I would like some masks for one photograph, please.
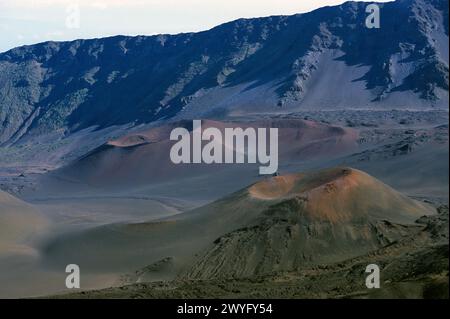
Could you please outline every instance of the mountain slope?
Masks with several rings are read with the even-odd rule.
[[[73,131],[92,126],[106,127],[118,124],[149,122],[174,117],[217,117],[255,112],[282,112],[296,108],[375,107],[383,106],[417,108],[436,106],[446,107],[448,100],[448,2],[444,0],[399,0],[392,3],[381,4],[382,24],[380,29],[366,29],[365,3],[350,2],[334,7],[327,7],[305,14],[233,21],[204,32],[170,35],[128,37],[122,36],[108,38],[67,42],[50,42],[17,48],[0,54],[0,143],[11,143],[23,138],[61,130]]]
[[[33,253],[33,251],[29,245],[33,236],[41,235],[48,225],[48,221],[38,212],[30,206],[16,198],[4,192],[0,191],[0,256],[11,254]]]

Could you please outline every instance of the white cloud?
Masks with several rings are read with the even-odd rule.
[[[99,1],[83,0],[16,0],[2,3],[3,6],[11,8],[17,7],[26,8],[33,8],[35,9],[44,8],[70,5],[75,3],[80,5],[80,6],[101,8],[112,7],[131,7],[161,3],[161,1],[157,0],[103,0]]]
[[[322,6],[341,4],[344,0],[0,0],[0,31],[6,30],[2,25],[8,24],[9,30],[0,35],[0,52],[7,49],[24,44],[31,44],[29,39],[42,40],[72,40],[78,38],[86,38],[101,37],[120,34],[127,35],[150,35],[160,33],[175,33],[205,30],[225,22],[240,18],[248,18],[272,15],[287,15],[309,11]],[[66,22],[68,14],[68,5],[78,4],[80,8],[80,28],[66,30]],[[64,30],[63,34],[54,32],[54,30]],[[25,40],[17,39],[19,34],[23,36]]]
[[[60,31],[50,31],[52,32],[47,32],[45,35],[46,38],[58,38],[64,36],[64,32]]]

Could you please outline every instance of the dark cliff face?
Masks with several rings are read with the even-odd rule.
[[[93,125],[104,127],[117,124],[149,122],[173,117],[205,95],[211,94],[207,101],[209,108],[233,96],[233,101],[227,104],[237,104],[246,91],[260,87],[268,94],[267,108],[314,106],[320,108],[322,103],[315,100],[307,102],[307,98],[319,90],[321,95],[333,94],[333,89],[313,84],[315,75],[326,73],[330,64],[344,65],[348,69],[359,67],[365,71],[352,82],[364,83],[352,90],[349,99],[360,96],[359,101],[366,101],[372,107],[380,105],[391,95],[405,92],[414,97],[407,102],[410,108],[445,104],[448,97],[448,2],[444,0],[399,0],[392,3],[381,4],[381,29],[369,29],[365,27],[366,3],[349,2],[337,7],[327,7],[305,14],[233,21],[204,32],[169,35],[128,37],[124,36],[67,42],[50,42],[16,48],[0,55],[0,143],[15,141],[29,134],[40,134],[62,129],[76,130]],[[243,86],[241,90],[229,92],[225,89]],[[342,80],[340,74],[333,74],[337,83]],[[223,94],[212,94],[211,90],[223,90]],[[261,102],[255,96],[255,103]]]

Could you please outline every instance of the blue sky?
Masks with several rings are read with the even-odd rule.
[[[206,30],[216,25],[242,17],[247,18],[281,14],[285,15],[310,11],[321,6],[341,4],[343,0],[0,0],[0,52],[25,44],[31,44],[51,40],[57,41],[101,37],[120,34],[127,35],[151,35],[161,33],[175,33]]]

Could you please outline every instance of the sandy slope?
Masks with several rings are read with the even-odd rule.
[[[32,255],[36,254],[36,252],[30,245],[32,242],[33,237],[43,234],[48,226],[48,221],[37,211],[29,205],[10,195],[4,192],[0,191],[0,257],[7,255],[21,254]]]
[[[285,192],[275,194],[267,185],[271,183],[280,183],[287,178],[277,177],[272,180],[266,180],[207,205],[179,215],[147,223],[110,225],[64,235],[50,241],[43,252],[48,267],[61,267],[69,260],[75,261],[87,272],[130,272],[166,260],[170,260],[170,267],[164,267],[163,278],[167,279],[189,268],[194,261],[200,260],[195,273],[190,272],[187,276],[195,276],[201,273],[207,276],[222,271],[215,266],[220,260],[225,275],[236,266],[247,264],[243,259],[259,249],[263,257],[266,249],[283,252],[278,246],[286,242],[283,238],[289,237],[289,254],[285,256],[285,266],[289,267],[319,261],[339,260],[372,250],[387,244],[402,235],[402,227],[391,223],[399,222],[410,224],[422,215],[433,213],[434,208],[410,199],[364,173],[351,169],[337,168],[288,178],[294,180]],[[264,266],[267,270],[275,266],[276,257],[272,256]],[[158,270],[152,270],[148,277],[158,280]],[[256,268],[260,261],[248,262]],[[320,249],[317,258],[309,258]],[[242,245],[242,234],[247,237]],[[297,256],[310,256],[302,259]],[[199,253],[204,257],[197,259]],[[251,267],[245,271],[253,272]],[[283,224],[286,219],[288,224]]]
[[[33,258],[23,253],[2,261],[0,296],[30,296],[64,291],[65,266],[69,263],[79,263],[83,271],[83,289],[100,288],[123,283],[173,278],[178,274],[196,278],[200,275],[191,269],[192,263],[207,277],[218,273],[248,275],[256,270],[263,273],[272,269],[288,269],[311,263],[333,261],[369,251],[394,240],[407,231],[393,222],[411,222],[421,211],[421,205],[355,169],[349,178],[329,170],[318,173],[289,174],[324,167],[345,165],[361,169],[399,190],[408,194],[442,197],[448,196],[448,145],[448,127],[436,127],[435,120],[428,124],[426,116],[404,113],[363,113],[356,117],[342,114],[344,121],[335,121],[335,113],[322,114],[311,114],[324,121],[344,125],[349,118],[360,127],[349,129],[297,119],[258,120],[252,124],[280,127],[281,134],[282,176],[270,179],[258,176],[256,167],[233,165],[229,167],[201,166],[187,169],[168,167],[164,152],[168,153],[167,136],[176,123],[131,134],[114,140],[65,169],[45,175],[54,184],[42,184],[22,197],[58,224],[58,229],[47,242],[42,255],[33,250]],[[241,122],[205,122],[206,126],[243,125],[249,121]],[[391,122],[382,127],[370,127],[359,123],[378,123],[387,116]],[[298,205],[297,198],[310,198],[309,207]],[[309,233],[319,237],[303,241],[298,233]],[[236,259],[236,253],[254,258],[247,261]],[[396,127],[396,123],[405,119],[413,124]],[[224,258],[230,261],[217,268],[218,262]],[[287,216],[269,215],[278,210]],[[250,250],[267,257],[259,259]],[[214,203],[194,209],[206,201]],[[303,212],[303,219],[299,219],[295,211]],[[230,240],[213,243],[218,237]],[[322,252],[311,257],[311,250]],[[244,185],[253,185],[238,192]],[[312,225],[305,228],[305,219]],[[379,220],[390,219],[390,224]],[[25,178],[17,178],[18,184]],[[242,269],[242,263],[250,265]]]
[[[41,237],[46,235],[49,229],[49,221],[34,208],[28,204],[4,192],[0,191],[0,298],[11,298],[32,295],[34,290],[40,285],[39,292],[55,290],[46,290],[45,285],[51,286],[49,278],[44,279],[47,273],[44,271],[36,275],[40,256],[38,242]]]

